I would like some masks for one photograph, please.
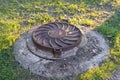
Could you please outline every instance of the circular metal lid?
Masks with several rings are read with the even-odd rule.
[[[75,46],[79,45],[80,41],[81,43],[82,34],[80,30],[75,26],[66,22],[60,22],[56,21],[54,22],[50,22],[52,23],[45,24],[39,27],[33,31],[32,36],[33,42],[40,48],[46,50],[55,50],[55,52],[64,51],[74,48]]]

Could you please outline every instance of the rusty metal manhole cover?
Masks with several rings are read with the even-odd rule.
[[[37,74],[42,77],[40,78],[43,79],[59,79],[59,78],[67,80],[68,78],[73,79],[71,78],[79,74],[82,74],[92,67],[93,68],[99,67],[100,66],[102,61],[110,56],[109,51],[109,47],[106,43],[105,39],[99,33],[95,31],[92,31],[89,29],[87,27],[78,25],[77,27],[68,23],[64,22],[51,22],[53,23],[49,23],[30,30],[21,35],[14,43],[13,52],[15,56],[15,59],[20,63],[20,67],[21,66],[33,73]],[[79,29],[77,28],[78,26],[79,28]],[[83,34],[80,33],[82,32]],[[81,39],[82,37],[82,41]]]
[[[32,32],[32,38],[33,42],[39,49],[47,51],[51,51],[53,54],[53,58],[60,58],[61,54],[65,51],[69,50],[80,44],[82,38],[82,34],[80,30],[75,26],[66,22],[62,22],[57,21],[53,22],[50,23],[46,24],[45,24],[39,27]],[[38,55],[36,56],[41,56],[39,55]]]

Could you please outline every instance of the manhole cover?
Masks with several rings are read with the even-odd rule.
[[[35,45],[36,46],[40,49],[47,51],[51,51],[53,54],[55,59],[56,58],[60,58],[61,54],[65,51],[69,50],[80,44],[82,38],[82,34],[80,30],[75,26],[66,22],[60,22],[56,21],[54,22],[50,22],[52,23],[45,24],[39,27],[32,32],[32,38],[33,42]],[[37,55],[40,56],[40,55],[41,54]]]
[[[19,37],[14,44],[14,49],[15,58],[20,64],[20,65],[26,69],[27,69],[31,70],[29,71],[35,73],[41,76],[40,80],[41,79],[60,79],[58,78],[65,79],[65,80],[71,77],[71,78],[74,77],[79,74],[83,74],[85,72],[89,69],[99,67],[103,61],[105,59],[109,57],[109,47],[104,39],[100,34],[95,31],[92,31],[86,27],[78,25],[77,26],[77,27],[68,23],[64,22],[60,22],[56,21],[58,22],[54,22],[46,24],[30,30],[27,32],[26,32]],[[82,35],[81,33],[82,30]]]

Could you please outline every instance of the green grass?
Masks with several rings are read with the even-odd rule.
[[[90,80],[102,80],[106,78],[110,78],[108,77],[110,76],[114,73],[115,69],[120,69],[120,26],[112,26],[114,25],[114,21],[110,23],[111,19],[109,20],[108,21],[104,23],[96,29],[97,31],[104,35],[105,38],[110,47],[110,57],[104,61],[104,64],[100,67],[95,69],[91,69],[86,72],[86,73],[81,75],[80,78],[80,80],[87,80],[85,79]],[[115,24],[115,25],[120,23],[120,22],[118,23]],[[114,18],[113,16],[112,19]],[[115,20],[116,22],[116,17]]]
[[[115,69],[119,69],[120,63],[120,58],[119,60],[120,54],[120,8],[120,0],[0,0],[0,80],[28,80],[33,79],[31,80],[36,80],[37,75],[33,74],[28,71],[21,68],[15,60],[12,51],[12,47],[15,41],[20,35],[21,34],[28,30],[32,27],[49,22],[56,20],[68,19],[70,23],[79,25],[83,25],[92,29],[94,29],[101,33],[105,38],[107,42],[110,46],[110,52],[111,56],[107,59],[105,60],[103,65],[99,68],[97,68],[93,70],[89,70],[84,74],[80,75],[75,79],[80,80],[99,80],[107,78],[113,73]]]

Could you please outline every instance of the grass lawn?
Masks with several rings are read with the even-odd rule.
[[[106,59],[101,67],[97,68],[93,70],[89,70],[84,74],[76,76],[76,80],[103,80],[107,78],[111,75],[113,74],[116,69],[120,69],[120,0],[0,0],[0,80],[39,80],[39,76],[36,75],[29,72],[30,71],[25,70],[19,66],[19,64],[15,61],[14,56],[12,52],[12,46],[14,42],[20,35],[21,34],[33,27],[42,24],[56,20],[68,19],[70,23],[79,25],[83,25],[90,28],[91,29],[96,30],[103,35],[110,47],[110,52],[111,56],[107,59]]]

